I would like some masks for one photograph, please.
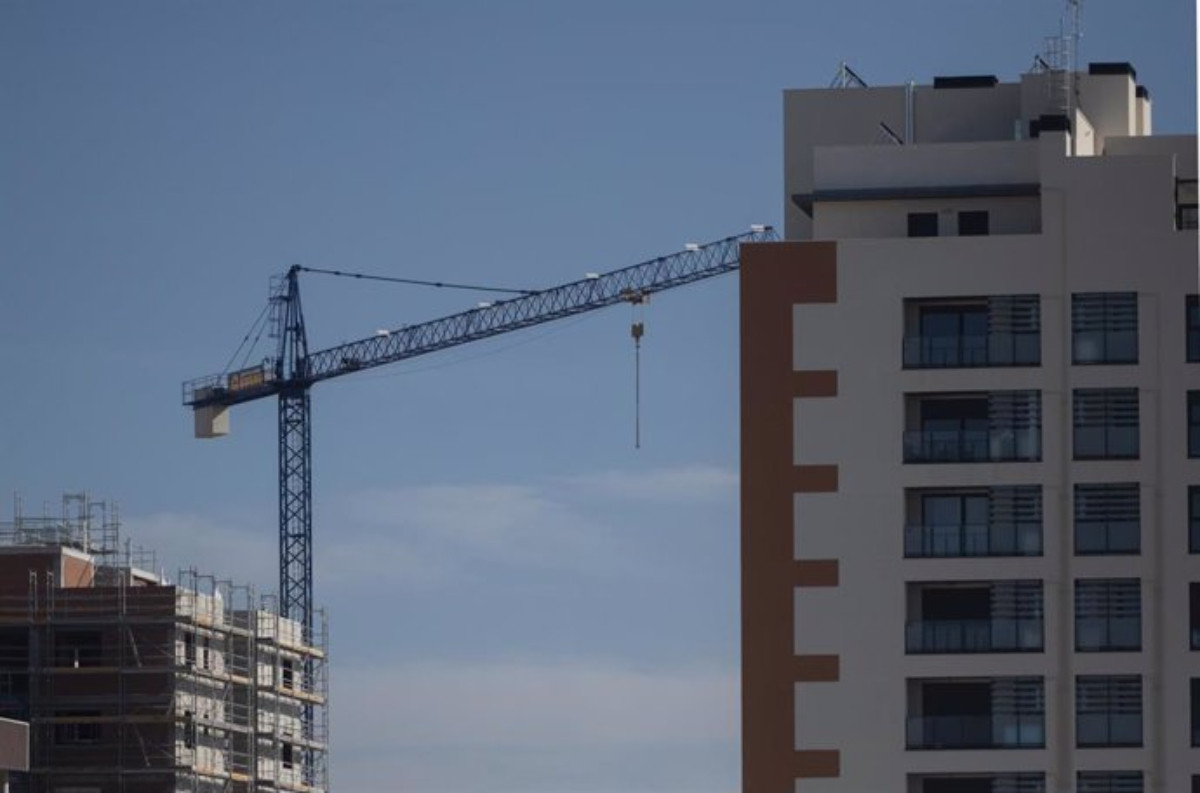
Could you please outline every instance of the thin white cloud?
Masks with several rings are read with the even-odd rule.
[[[357,589],[427,589],[460,584],[472,578],[480,565],[545,570],[565,570],[586,575],[663,575],[671,560],[653,559],[637,549],[645,531],[679,524],[661,520],[662,508],[706,509],[720,502],[734,503],[738,476],[725,468],[695,465],[636,472],[608,471],[572,477],[555,477],[532,483],[441,484],[362,491],[333,498],[319,514],[313,544],[323,591],[351,586]],[[235,580],[252,582],[265,592],[277,582],[277,535],[274,516],[264,514],[255,521],[222,522],[210,516],[165,512],[125,518],[125,532],[136,542],[158,550],[166,571],[171,575],[181,565]]]
[[[681,746],[703,744],[734,744],[738,734],[738,684],[735,672],[713,668],[645,669],[603,660],[550,661],[518,660],[446,663],[414,663],[337,670],[332,693],[341,716],[336,723],[336,741],[364,752],[382,751],[392,747],[456,747],[468,754],[472,751],[539,749],[598,751],[615,748]]]
[[[713,466],[694,465],[641,471],[615,470],[564,478],[563,483],[587,496],[632,501],[677,502],[683,504],[702,502],[708,503],[736,498],[739,478],[735,472],[725,468]]]

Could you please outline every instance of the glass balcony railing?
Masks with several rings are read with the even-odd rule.
[[[1032,427],[1020,429],[975,430],[912,430],[904,433],[904,462],[911,463],[986,462],[1039,461],[1041,457],[1040,428]]]
[[[1035,652],[1043,650],[1043,621],[1038,617],[1016,619],[916,620],[906,624],[906,652],[913,654],[966,653]]]
[[[993,714],[909,717],[907,723],[907,748],[912,749],[976,749],[999,748],[1043,748],[1045,743],[1044,717],[1042,713],[1022,714]]]
[[[1036,523],[957,523],[953,524],[910,524],[905,527],[905,556],[911,558],[938,558],[1004,556],[1040,556],[1042,552],[1042,526]]]
[[[1036,366],[1040,364],[1040,332],[1029,332],[1016,334],[956,335],[940,336],[924,335],[904,337],[903,346],[903,366],[909,369],[934,368],[959,368],[1001,366]]]

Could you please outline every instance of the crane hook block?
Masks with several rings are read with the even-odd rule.
[[[644,326],[642,322],[634,322],[631,327],[631,336],[636,341],[640,341],[640,340],[644,334]]]

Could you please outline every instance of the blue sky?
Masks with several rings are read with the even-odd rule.
[[[0,0],[0,493],[22,492],[28,510],[74,489],[117,500],[133,539],[156,546],[168,569],[188,565],[275,586],[275,405],[263,402],[234,410],[234,435],[218,442],[192,440],[179,383],[221,369],[265,302],[269,276],[292,264],[524,287],[548,286],[781,219],[781,90],[828,85],[842,59],[875,85],[981,71],[1014,80],[1059,25],[1057,0],[922,0],[908,3],[684,0],[496,2]],[[633,449],[633,358],[625,307],[321,385],[315,389],[316,595],[333,615],[333,776],[339,791],[734,791],[739,786],[736,278],[726,277],[658,296],[644,311],[642,450]],[[1195,131],[1195,9],[1191,0],[1087,0],[1081,60],[1130,60],[1153,95],[1156,132]],[[476,297],[309,277],[302,284],[312,345],[320,347],[471,306]]]

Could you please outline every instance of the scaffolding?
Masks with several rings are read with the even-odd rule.
[[[80,793],[249,793],[253,791],[294,791],[322,793],[328,789],[328,728],[327,619],[320,613],[315,637],[304,643],[300,624],[279,615],[273,595],[256,596],[253,588],[187,569],[173,583],[134,562],[149,558],[121,545],[115,509],[71,495],[58,518],[22,516],[19,505],[12,523],[0,523],[0,715],[29,721],[31,733],[30,772],[12,779],[12,792],[47,793],[67,789]]]

